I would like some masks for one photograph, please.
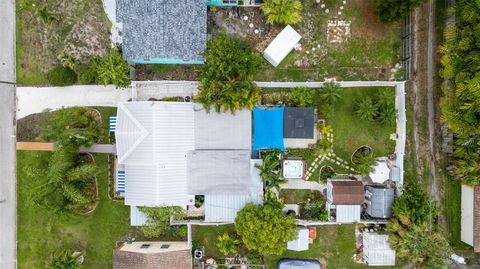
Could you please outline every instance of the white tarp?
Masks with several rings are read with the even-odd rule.
[[[474,227],[474,188],[462,184],[461,189],[461,241],[462,241],[471,246],[473,246],[474,242],[474,233],[473,235]]]
[[[363,232],[362,236],[363,238],[363,257],[366,263],[370,266],[395,266],[395,250],[392,249],[389,244],[387,235],[380,235],[375,233]]]
[[[287,248],[288,250],[299,251],[304,251],[309,249],[309,232],[308,228],[303,227],[298,229],[298,236],[296,240],[290,241],[287,242]]]
[[[275,38],[268,46],[263,53],[265,59],[270,62],[273,66],[277,67],[280,63],[291,51],[299,42],[301,38],[300,34],[299,34],[288,24]]]

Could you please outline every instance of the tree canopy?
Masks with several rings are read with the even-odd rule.
[[[146,225],[139,227],[146,237],[158,237],[162,235],[171,234],[177,232],[175,229],[170,226],[170,218],[177,219],[183,219],[185,215],[184,211],[181,207],[175,206],[169,206],[165,207],[141,207],[140,209],[147,217],[147,221]]]
[[[286,250],[286,241],[294,240],[297,236],[297,227],[293,217],[285,215],[281,208],[267,204],[263,206],[259,206],[252,204],[247,204],[237,215],[235,222],[235,227],[237,232],[241,237],[243,242],[248,249],[257,252],[261,255],[280,255]]]
[[[234,111],[244,108],[252,109],[256,103],[260,100],[261,94],[260,89],[254,84],[252,80],[256,70],[261,62],[260,56],[238,39],[231,38],[224,34],[222,34],[208,41],[207,49],[204,55],[206,62],[201,71],[201,83],[198,94],[194,99],[201,103],[209,111],[212,106],[215,111],[226,110]]]
[[[386,23],[398,21],[402,19],[416,8],[427,0],[375,0],[375,6],[376,12],[380,18],[381,22],[388,22]]]
[[[480,183],[480,58],[480,37],[479,33],[480,17],[480,1],[458,0],[454,7],[455,25],[447,26],[444,34],[445,38],[445,43],[440,50],[443,54],[441,61],[443,68],[440,74],[449,81],[443,85],[444,95],[441,101],[442,121],[447,124],[449,129],[454,135],[454,172],[457,178],[461,179],[463,183],[474,186]]]
[[[273,24],[279,24],[284,25],[291,24],[295,24],[301,21],[302,17],[301,14],[303,7],[301,1],[297,0],[266,0],[259,6],[263,11],[267,17],[268,23]]]
[[[98,77],[97,78],[97,82],[104,85],[113,84],[118,88],[127,88],[130,84],[130,70],[127,62],[123,58],[121,53],[116,49],[110,49],[107,55],[94,59],[94,68]]]
[[[389,235],[389,239],[391,246],[397,251],[397,256],[414,264],[427,268],[444,268],[446,261],[446,253],[448,249],[448,244],[438,224],[434,223],[438,214],[438,210],[435,204],[425,191],[424,192],[416,182],[411,179],[407,179],[405,183],[405,187],[401,196],[396,198],[392,207],[393,217],[387,227],[387,231]]]
[[[42,131],[41,138],[48,141],[52,141],[56,142],[57,146],[64,147],[71,147],[90,146],[99,140],[103,133],[99,115],[94,110],[83,107],[76,107],[72,108],[66,108],[55,111],[53,118],[49,120],[42,127]]]

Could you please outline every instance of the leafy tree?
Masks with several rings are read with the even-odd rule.
[[[127,62],[123,58],[121,53],[116,49],[110,49],[107,55],[99,58],[94,59],[94,64],[97,75],[97,82],[104,85],[113,84],[118,88],[125,88],[129,86],[131,81],[129,76],[130,70]]]
[[[261,206],[257,206],[250,203],[245,206],[237,215],[235,222],[235,227],[243,242],[249,250],[255,251],[264,256],[271,255],[280,255],[286,250],[286,241],[294,240],[297,236],[297,227],[294,218],[290,216],[286,216],[281,209],[267,205]]]
[[[454,135],[454,158],[451,164],[454,168],[454,175],[464,183],[473,186],[479,183],[480,171],[476,164],[480,163],[480,75],[478,67],[480,62],[478,26],[480,22],[480,5],[478,1],[460,0],[454,5],[455,24],[446,28],[444,35],[445,43],[440,50],[443,54],[441,61],[443,68],[440,75],[448,81],[443,85],[444,95],[440,103],[442,112],[441,120],[447,124],[449,129]]]
[[[66,86],[70,85],[75,84],[77,80],[77,76],[75,72],[69,68],[61,66],[57,66],[47,73],[47,78],[48,82],[54,86]]]
[[[360,100],[357,105],[357,110],[356,112],[358,116],[362,119],[370,121],[374,121],[378,114],[378,106],[374,101],[372,98],[366,98],[361,100]]]
[[[404,187],[403,194],[395,199],[392,209],[393,217],[387,227],[387,231],[391,245],[396,251],[398,256],[422,268],[444,268],[446,261],[446,254],[448,250],[448,244],[439,227],[433,220],[438,216],[438,209],[426,192],[422,191],[419,185],[413,179],[406,179]]]
[[[171,234],[175,234],[179,232],[170,226],[170,218],[177,219],[177,220],[185,218],[185,212],[181,207],[175,206],[169,206],[167,207],[141,207],[140,209],[147,217],[147,221],[146,225],[139,227],[146,237],[158,237],[162,235]]]
[[[226,233],[222,235],[218,236],[218,240],[217,244],[216,244],[221,253],[226,256],[233,254],[237,252],[237,248],[240,242],[241,241],[233,237]]]
[[[312,107],[314,104],[314,100],[313,102],[315,92],[314,90],[309,88],[303,87],[298,87],[293,89],[292,89],[289,94],[290,102],[291,102],[290,106],[301,107]]]
[[[398,21],[402,19],[416,8],[425,2],[425,0],[375,0],[375,6],[376,12],[382,22],[388,23]]]
[[[261,91],[252,81],[253,76],[257,68],[261,62],[261,58],[243,43],[239,39],[230,38],[224,34],[222,34],[208,41],[207,49],[204,55],[206,62],[201,71],[201,84],[199,88],[199,92],[195,100],[203,104],[205,109],[209,110],[213,107],[215,111],[226,110],[234,111],[244,108],[252,109],[261,96]]]
[[[260,7],[267,17],[268,23],[273,24],[279,24],[284,25],[291,24],[295,24],[301,21],[302,17],[301,14],[303,7],[301,1],[297,0],[265,0],[260,6]]]
[[[90,146],[97,142],[103,134],[102,125],[100,127],[98,115],[93,110],[83,107],[75,107],[71,108],[61,109],[54,112],[53,118],[44,126],[42,126],[41,138],[48,141],[55,141],[58,147],[71,147]]]
[[[51,257],[48,263],[48,268],[55,269],[77,269],[81,268],[81,266],[78,262],[78,260],[79,256],[70,254],[70,251],[65,250],[65,251],[54,253]]]
[[[334,82],[326,82],[328,83],[324,83],[323,87],[319,91],[319,95],[322,100],[332,105],[337,103],[342,98],[342,94],[341,89],[339,84]]]

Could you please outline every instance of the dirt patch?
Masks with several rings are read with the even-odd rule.
[[[104,13],[102,0],[95,0],[91,1],[85,0],[68,1],[56,0],[34,1],[24,0],[17,2],[17,21],[19,29],[17,36],[20,46],[18,50],[19,64],[25,76],[29,76],[28,72],[47,72],[60,63],[59,56],[66,53],[74,57],[77,63],[86,63],[96,56],[104,55],[110,46],[110,23]]]
[[[54,113],[39,113],[37,114],[30,115],[21,119],[17,120],[17,136],[16,134],[17,141],[21,141],[25,142],[32,141],[41,141],[40,137],[41,131],[40,125],[41,126],[50,120]]]

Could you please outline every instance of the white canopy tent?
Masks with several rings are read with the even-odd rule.
[[[374,183],[378,183],[382,184],[383,183],[390,178],[390,169],[387,164],[388,163],[384,160],[377,160],[377,162],[372,173],[368,174]]]
[[[361,235],[363,235],[363,257],[365,262],[370,266],[395,266],[395,250],[392,249],[389,244],[387,235],[380,235],[376,233],[365,232]]]
[[[280,63],[295,47],[299,42],[301,38],[300,34],[299,34],[288,24],[275,38],[268,46],[263,53],[264,58],[269,62],[276,68]]]

